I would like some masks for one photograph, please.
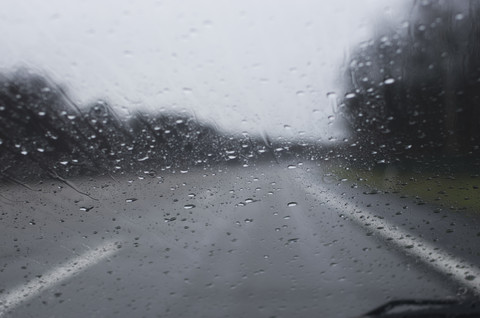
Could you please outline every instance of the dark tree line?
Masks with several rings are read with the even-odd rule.
[[[44,77],[23,71],[7,75],[0,75],[0,177],[8,179],[32,178],[49,176],[64,177],[83,175],[112,174],[127,172],[152,172],[171,166],[209,165],[227,161],[245,162],[257,159],[265,145],[260,139],[243,136],[228,136],[207,125],[199,123],[189,116],[172,114],[159,114],[136,112],[127,117],[120,117],[106,101],[98,101],[85,107],[79,107],[72,101],[62,88]]]
[[[346,70],[345,79],[346,93],[343,105],[343,114],[357,143],[357,151],[365,157],[380,161],[400,161],[404,159],[427,160],[436,157],[442,157],[470,155],[477,152],[480,145],[480,3],[474,0],[458,1],[429,0],[431,1],[413,1],[407,25],[381,25],[376,36],[370,41],[360,44],[352,54],[352,58]]]

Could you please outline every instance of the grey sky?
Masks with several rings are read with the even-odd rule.
[[[67,87],[78,102],[85,103],[97,98],[106,98],[122,112],[137,108],[185,111],[205,120],[216,123],[220,128],[237,131],[253,131],[264,130],[274,135],[295,136],[301,131],[317,138],[326,138],[333,133],[327,130],[332,107],[326,96],[327,91],[339,91],[339,69],[350,45],[370,37],[372,21],[377,18],[395,19],[399,16],[398,1],[365,0],[303,1],[130,1],[33,1],[3,0],[0,6],[0,41],[1,69],[8,70],[21,66],[42,70]]]

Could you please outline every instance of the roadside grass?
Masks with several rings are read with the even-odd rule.
[[[347,169],[334,169],[337,176],[341,178],[346,178],[352,181],[383,191],[398,193],[405,196],[415,197],[425,202],[432,203],[453,210],[466,210],[480,214],[480,176],[466,173],[441,174],[424,171],[420,172],[406,171],[400,171],[393,167],[377,168],[370,170],[365,170],[353,167]]]

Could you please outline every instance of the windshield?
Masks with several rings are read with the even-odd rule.
[[[0,35],[0,153],[0,317],[353,317],[383,311],[397,305],[448,306],[448,313],[464,313],[472,308],[463,304],[477,301],[480,287],[480,175],[480,47],[480,5],[475,1],[424,0],[420,1],[216,1],[76,2],[7,1],[1,5],[0,24],[7,31]]]

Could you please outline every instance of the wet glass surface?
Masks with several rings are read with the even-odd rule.
[[[329,2],[172,2],[52,3],[8,1],[1,5],[0,26],[13,31],[1,34],[0,99],[0,317],[358,317],[384,304],[407,304],[410,311],[433,310],[444,304],[447,312],[477,311],[480,275],[479,162],[480,114],[479,5],[474,1],[343,1]],[[405,309],[386,305],[396,313]]]

